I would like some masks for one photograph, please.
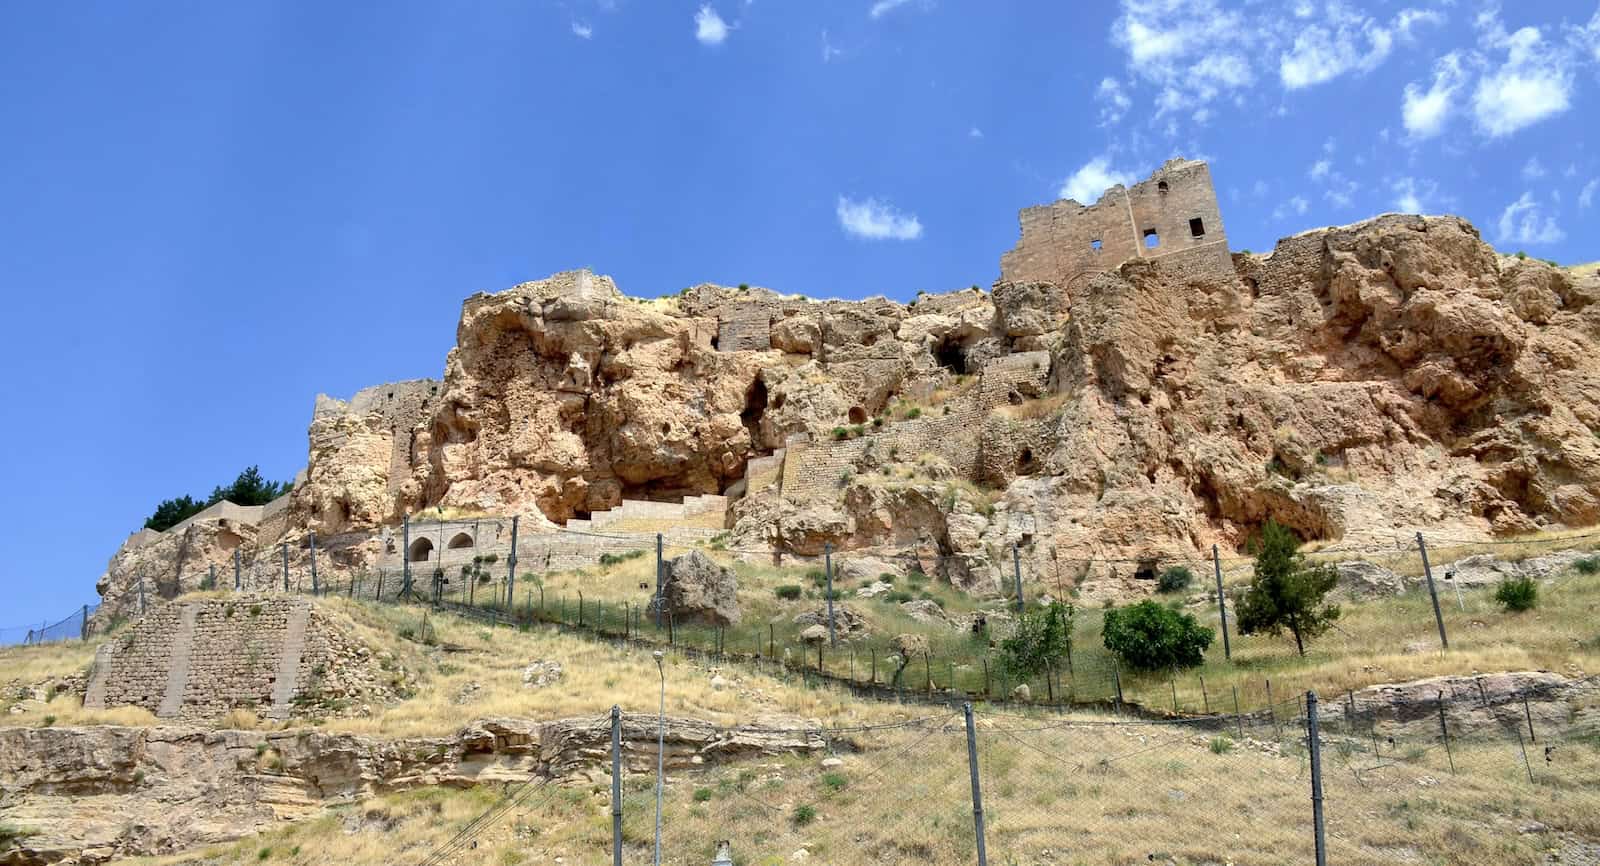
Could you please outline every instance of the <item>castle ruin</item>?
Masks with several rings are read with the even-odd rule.
[[[1096,204],[1084,205],[1069,199],[1020,211],[1021,237],[1017,247],[1001,256],[1001,281],[1046,282],[1068,288],[1079,279],[1113,268],[1130,259],[1154,260],[1181,257],[1181,266],[1213,273],[1232,274],[1232,266],[1223,223],[1207,163],[1179,158],[1170,160],[1148,178],[1126,189],[1121,184],[1108,189]]]

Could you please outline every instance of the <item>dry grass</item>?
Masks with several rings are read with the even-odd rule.
[[[1109,724],[1109,717],[1044,718],[1009,716],[978,709],[978,748],[990,862],[1087,864],[1206,863],[1265,866],[1312,860],[1311,804],[1303,736],[1291,723],[1278,743],[1269,727],[1250,728],[1242,741],[1232,731]],[[974,863],[975,846],[964,730],[955,714],[922,726],[837,736],[832,750],[842,765],[825,770],[819,756],[783,756],[668,774],[664,806],[663,863],[708,863],[717,839],[730,839],[737,862],[778,866],[805,850],[812,863]],[[1323,760],[1330,861],[1344,864],[1445,863],[1479,866],[1540,862],[1566,832],[1592,841],[1600,835],[1600,748],[1582,738],[1561,741],[1554,761],[1535,768],[1531,783],[1514,741],[1500,730],[1456,740],[1449,755],[1421,728],[1387,731],[1395,740],[1376,743],[1360,732],[1325,731]],[[130,861],[145,865],[337,862],[355,866],[419,859],[497,801],[499,790],[428,790],[380,798],[248,840],[184,856]],[[607,862],[610,844],[609,791],[603,783],[542,789],[490,825],[451,863]],[[623,781],[624,862],[647,862],[654,830],[654,780],[646,767],[633,767]],[[1518,833],[1531,820],[1547,825],[1549,832]]]
[[[1064,392],[1041,398],[1027,400],[1015,405],[1007,404],[996,407],[992,413],[1014,420],[1031,420],[1047,418],[1053,416],[1070,400],[1072,395]]]

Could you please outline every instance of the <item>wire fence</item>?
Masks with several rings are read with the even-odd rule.
[[[99,605],[83,605],[54,623],[44,622],[39,624],[0,628],[0,646],[18,644],[28,645],[87,639],[90,635],[90,620]]]
[[[937,628],[905,619],[902,625],[923,635],[921,646],[897,645],[894,632],[863,634],[849,630],[850,606],[875,605],[897,617],[904,597],[922,591],[914,603],[932,598],[919,571],[895,583],[903,595],[865,599],[851,596],[880,576],[843,580],[833,556],[783,557],[795,575],[805,570],[808,615],[796,617],[791,604],[774,616],[748,617],[738,625],[714,625],[673,611],[666,560],[682,552],[708,549],[704,544],[673,543],[643,534],[589,533],[616,544],[601,560],[612,565],[640,559],[642,579],[623,588],[581,571],[523,570],[513,562],[547,565],[549,558],[531,554],[542,542],[526,540],[505,553],[447,546],[444,538],[470,522],[408,523],[410,539],[440,539],[426,560],[366,568],[353,566],[343,550],[319,548],[315,536],[271,547],[235,550],[231,562],[179,565],[172,575],[141,574],[121,587],[125,597],[111,609],[142,610],[147,603],[196,588],[220,591],[277,591],[397,603],[424,603],[498,623],[555,627],[604,639],[667,647],[718,663],[774,665],[812,681],[845,687],[863,696],[904,702],[1015,701],[1057,708],[1097,706],[1131,714],[1184,716],[1250,712],[1273,705],[1298,684],[1274,680],[1272,671],[1294,654],[1294,643],[1281,636],[1239,635],[1233,613],[1240,581],[1251,569],[1247,557],[1169,563],[1210,569],[1212,580],[1171,599],[1218,632],[1203,668],[1142,672],[1127,669],[1101,644],[1102,609],[1080,607],[1075,636],[1064,660],[1043,673],[1019,678],[1004,666],[997,644],[1014,624],[1015,600],[947,615],[935,605],[931,615],[944,618]],[[1477,622],[1493,604],[1487,589],[1452,593],[1443,580],[1422,580],[1400,597],[1385,600],[1393,615],[1382,627],[1383,648],[1372,646],[1372,634],[1352,634],[1337,624],[1322,640],[1330,654],[1438,650],[1440,635]],[[1520,552],[1580,548],[1600,538],[1600,532],[1518,543]],[[28,639],[71,639],[93,631],[80,625],[93,609],[85,609]],[[1392,566],[1424,552],[1420,540],[1411,548],[1396,547],[1372,564]],[[1575,569],[1571,576],[1545,582],[1545,594],[1581,591]],[[827,621],[830,607],[838,617],[833,640],[818,640],[806,627]],[[770,561],[773,551],[730,549],[712,539],[710,549]],[[1027,583],[1036,591],[1054,588],[1034,574]],[[1440,539],[1486,549],[1499,543]],[[1014,576],[1022,576],[1019,558],[1013,558]],[[658,591],[667,602],[653,606]],[[1215,585],[1225,589],[1218,605]]]
[[[521,810],[515,847],[538,849],[542,826],[576,826],[561,850],[586,854],[582,862],[650,863],[688,864],[811,862],[850,864],[933,863],[1234,864],[1448,862],[1454,864],[1589,862],[1600,834],[1600,740],[1592,705],[1548,704],[1548,695],[1510,692],[1498,695],[1445,694],[1425,705],[1401,702],[1350,707],[1301,693],[1254,712],[1191,719],[1136,720],[1089,714],[1063,718],[984,705],[950,705],[919,718],[879,725],[723,731],[716,740],[768,743],[741,759],[705,764],[651,714],[618,713],[593,725],[612,725],[610,823],[574,819],[600,810],[539,805]],[[483,839],[482,858],[495,856],[492,827],[510,809],[552,787],[531,783],[513,789],[420,862],[435,864]],[[1540,698],[1539,715],[1529,709],[1528,697]]]

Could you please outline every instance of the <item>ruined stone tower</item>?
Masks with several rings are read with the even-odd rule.
[[[1231,271],[1228,245],[1208,167],[1204,162],[1179,158],[1170,160],[1145,180],[1127,189],[1118,184],[1105,192],[1098,202],[1086,206],[1069,199],[1020,211],[1021,238],[1016,248],[1001,255],[1001,280],[1018,282],[1043,281],[1065,286],[1086,275],[1114,268],[1131,258],[1166,259],[1181,257],[1184,268]]]

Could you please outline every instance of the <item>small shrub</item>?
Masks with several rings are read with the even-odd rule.
[[[848,783],[846,778],[843,774],[835,772],[823,773],[822,780],[823,784],[831,790],[838,791],[846,787]]]
[[[826,599],[835,600],[840,600],[844,598],[844,592],[839,589],[832,589],[834,590],[824,592],[822,596]]]
[[[0,824],[0,847],[4,847],[12,843],[37,834],[37,831],[26,829],[10,824]]]
[[[827,575],[823,569],[812,568],[806,572],[806,577],[813,586],[822,587],[826,585],[827,581]]]
[[[851,425],[850,432],[853,437],[859,437],[865,434],[865,430],[864,425],[860,424]]]
[[[1232,749],[1233,743],[1229,738],[1223,736],[1219,736],[1212,739],[1209,744],[1210,752],[1220,755],[1228,753]]]
[[[896,574],[886,572],[880,574],[876,580],[892,585],[896,579]]]
[[[878,416],[873,419],[872,423],[874,427],[882,427],[884,423],[884,420],[882,416]]]
[[[1533,609],[1538,603],[1538,586],[1533,579],[1526,577],[1504,579],[1495,592],[1495,601],[1509,612],[1522,612]]]
[[[1194,578],[1193,573],[1184,565],[1168,567],[1160,575],[1158,579],[1158,591],[1162,593],[1170,593],[1182,591],[1191,585]]]
[[[922,413],[922,408],[914,406],[906,411],[905,416],[906,420],[913,420],[919,418]]]
[[[852,470],[846,469],[841,472],[838,480],[839,486],[844,487],[849,485],[853,477]]]
[[[1579,574],[1588,575],[1592,575],[1600,573],[1600,556],[1590,556],[1579,559],[1574,562],[1574,568]]]
[[[816,816],[816,811],[814,807],[808,804],[800,804],[794,810],[792,816],[793,823],[797,826],[804,826],[814,821]]]
[[[775,587],[774,591],[776,596],[780,599],[787,600],[794,600],[799,599],[802,593],[802,587],[794,584],[786,584]]]
[[[895,590],[883,594],[881,597],[887,602],[896,603],[900,603],[913,600],[914,596],[911,592],[900,590]]]
[[[57,720],[56,715],[45,715],[42,720],[42,727],[50,727],[54,725]]]
[[[835,427],[832,432],[833,438],[836,440],[844,440],[849,438],[849,432],[846,428],[841,426],[842,427]]]
[[[750,287],[748,283],[740,283],[737,288],[741,291],[748,291]]]
[[[271,858],[272,854],[272,849],[269,847],[263,847],[258,852],[257,859],[261,861],[265,861]]]
[[[1122,608],[1109,610],[1104,616],[1103,645],[1131,667],[1142,670],[1158,670],[1177,667],[1194,667],[1203,663],[1203,652],[1212,643],[1215,633],[1213,629],[1199,625],[1193,616],[1175,611],[1152,601],[1148,600]]]
[[[262,611],[260,604],[252,604],[249,610],[249,615],[252,617],[259,617]]]
[[[692,795],[695,802],[708,802],[712,797],[712,789],[706,787],[696,788]]]

